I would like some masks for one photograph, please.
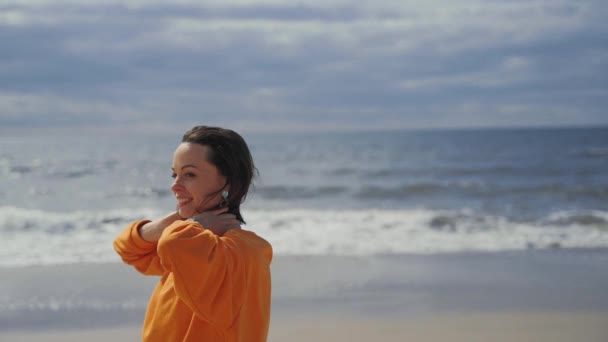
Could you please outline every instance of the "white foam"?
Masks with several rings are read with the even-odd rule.
[[[270,241],[276,254],[293,255],[360,255],[408,253],[421,254],[454,252],[519,250],[529,248],[608,248],[608,220],[608,212],[589,212],[584,215],[594,215],[598,220],[562,220],[582,214],[567,212],[554,213],[543,220],[532,222],[514,222],[502,217],[483,215],[468,210],[446,211],[422,209],[400,210],[368,210],[260,209],[243,211],[248,224],[245,228],[253,231]],[[112,242],[116,236],[128,223],[137,219],[159,217],[166,213],[151,209],[95,211],[84,211],[61,213],[0,206],[0,265],[56,264],[82,262],[120,262],[112,247]]]
[[[124,228],[128,222],[147,217],[157,217],[161,214],[153,209],[94,211],[79,211],[65,213],[13,207],[0,207],[0,232],[4,238],[0,240],[0,265],[58,264],[80,262],[103,262],[120,261],[113,250],[112,243],[118,232]]]
[[[311,210],[257,211],[249,213],[249,220],[262,236],[267,236],[278,254],[331,254],[358,255],[402,253],[438,253],[472,251],[496,251],[532,248],[577,248],[608,247],[608,231],[593,226],[571,225],[566,227],[531,223],[522,223],[512,222],[502,217],[478,216],[469,211],[443,211],[421,209],[417,210],[357,210],[331,211]],[[433,229],[430,222],[438,218],[447,218],[446,229]]]

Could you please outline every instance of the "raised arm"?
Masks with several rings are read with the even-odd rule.
[[[163,232],[168,226],[177,221],[185,222],[179,216],[176,211],[160,219],[152,221],[147,220],[137,221],[131,224],[124,230],[119,235],[114,242],[114,248],[121,257],[124,262],[135,267],[140,272],[146,275],[162,275],[165,271],[158,258],[157,249],[158,242]],[[239,227],[239,221],[236,220],[234,215],[225,213],[227,208],[202,213],[192,218],[202,225],[203,223],[208,230],[221,237],[226,231]]]
[[[177,213],[172,213],[158,220],[152,221],[147,220],[137,221],[131,224],[124,230],[119,235],[114,242],[114,248],[125,263],[133,266],[141,273],[147,275],[162,275],[165,271],[160,262],[157,252],[157,243],[163,230],[172,223],[178,219]]]

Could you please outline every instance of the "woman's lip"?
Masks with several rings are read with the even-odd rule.
[[[191,203],[193,199],[191,198],[187,199],[187,198],[183,199],[178,199],[178,206],[181,207],[185,206]]]

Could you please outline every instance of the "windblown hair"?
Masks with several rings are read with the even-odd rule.
[[[260,174],[254,164],[252,156],[246,143],[242,137],[237,133],[231,130],[218,127],[202,126],[195,126],[184,134],[182,139],[182,143],[194,143],[207,146],[209,152],[207,156],[207,161],[217,167],[219,171],[226,179],[226,185],[229,185],[230,189],[227,201],[228,212],[235,215],[240,222],[245,223],[240,211],[240,205],[244,202],[255,175]]]

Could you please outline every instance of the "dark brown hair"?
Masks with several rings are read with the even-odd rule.
[[[242,137],[237,133],[231,130],[218,127],[202,126],[195,126],[184,134],[182,139],[182,143],[194,143],[207,146],[209,151],[207,161],[216,166],[219,171],[226,179],[226,185],[230,185],[230,189],[227,201],[228,212],[233,213],[240,222],[245,223],[240,211],[240,206],[246,198],[249,189],[252,184],[253,177],[258,174],[258,170],[255,168],[252,156],[246,143]]]

